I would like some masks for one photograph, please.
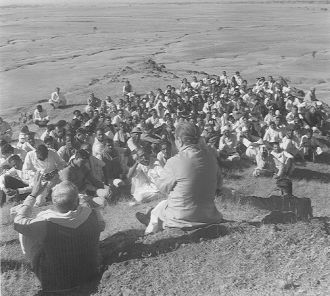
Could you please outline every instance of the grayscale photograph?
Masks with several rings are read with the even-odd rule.
[[[0,226],[1,296],[315,296],[330,296],[330,0],[0,0]]]

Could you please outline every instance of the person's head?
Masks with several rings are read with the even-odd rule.
[[[77,188],[72,182],[68,181],[62,181],[62,182],[56,185],[52,190],[52,201],[54,205],[56,210],[61,213],[67,213],[67,212],[76,210],[79,204],[79,198],[78,193],[79,193]]]
[[[58,94],[60,92],[60,88],[58,87],[56,87],[55,90]]]
[[[313,134],[313,130],[311,129],[306,129],[306,132],[305,133],[308,138],[311,138]]]
[[[33,132],[29,132],[27,136],[27,142],[33,146],[35,145],[35,133]]]
[[[286,136],[288,139],[292,139],[293,135],[293,131],[294,130],[291,129],[287,130],[286,135]]]
[[[36,155],[39,160],[44,161],[48,156],[48,148],[43,144],[41,144],[37,146],[36,151]]]
[[[104,130],[101,128],[100,128],[96,130],[96,137],[98,141],[103,142],[105,136],[104,134]]]
[[[280,178],[282,179],[278,179],[276,182],[277,187],[281,190],[282,195],[292,195],[292,181],[290,179],[284,178]]]
[[[65,139],[65,143],[68,148],[72,148],[72,135],[70,134],[66,134]]]
[[[79,149],[75,154],[74,162],[76,166],[81,167],[85,164],[86,164],[88,159],[89,159],[89,152],[83,149]]]
[[[81,111],[79,110],[75,110],[73,113],[74,116],[78,117],[81,113]]]
[[[105,149],[109,150],[111,151],[114,147],[114,143],[112,139],[108,138],[107,137],[104,141]]]
[[[118,115],[121,117],[124,117],[124,113],[123,109],[119,109],[118,111]]]
[[[86,150],[91,156],[92,151],[92,147],[89,143],[85,143],[81,145],[81,149]]]
[[[8,162],[10,166],[18,170],[22,170],[23,165],[23,161],[22,160],[19,156],[20,155],[13,155],[9,157]]]
[[[76,137],[80,142],[84,142],[86,138],[86,131],[82,128],[78,128],[76,131]]]
[[[1,147],[1,154],[5,157],[7,157],[13,154],[14,152],[14,148],[8,143],[7,143]]]
[[[175,130],[175,142],[177,147],[179,148],[183,146],[192,145],[198,144],[200,137],[200,132],[199,128],[195,125],[189,122],[183,121],[185,122],[180,122],[177,126]]]
[[[42,112],[42,105],[37,105],[36,108],[38,111],[38,112]]]
[[[140,139],[141,133],[142,135],[142,130],[140,128],[136,127],[131,131],[131,136],[134,143],[135,141],[135,143],[139,141]]]
[[[53,137],[51,136],[47,136],[44,138],[44,142],[47,148],[49,148],[54,149],[55,147],[55,142]]]
[[[276,125],[274,121],[272,121],[269,123],[269,127],[272,129],[276,129]]]
[[[272,146],[273,151],[277,153],[280,152],[280,146],[278,142],[274,142],[273,141]]]
[[[169,159],[171,156],[171,146],[170,142],[166,141],[166,142],[161,143],[161,150],[163,153],[166,159]]]
[[[144,149],[141,148],[137,150],[137,158],[140,164],[141,163],[143,165],[148,166],[150,163],[150,154]]]
[[[309,108],[311,109],[308,111],[312,114],[314,114],[316,112],[316,108],[313,106]]]
[[[280,116],[276,116],[275,121],[275,125],[278,126],[280,125],[281,121],[281,117]]]
[[[126,123],[124,122],[119,122],[119,123],[118,127],[121,132],[125,132],[126,130]]]

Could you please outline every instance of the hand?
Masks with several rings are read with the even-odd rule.
[[[46,186],[46,182],[45,184],[42,184],[42,174],[39,172],[37,172],[34,177],[32,185],[32,189],[33,187],[31,194],[32,196],[36,197],[43,191]]]

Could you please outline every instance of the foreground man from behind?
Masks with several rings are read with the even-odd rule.
[[[62,182],[53,188],[52,197],[52,201],[55,208],[40,212],[35,218],[31,218],[32,208],[35,202],[35,198],[43,189],[41,183],[41,174],[37,173],[34,182],[32,193],[25,200],[22,205],[17,206],[12,213],[16,215],[14,222],[14,229],[20,233],[19,238],[21,243],[22,251],[31,262],[33,270],[39,279],[44,292],[61,291],[69,290],[95,278],[98,274],[98,245],[100,233],[104,230],[105,224],[99,213],[86,206],[79,205],[78,191],[75,185],[67,181]]]
[[[200,132],[197,126],[189,122],[185,122],[178,125],[175,131],[175,142],[179,151],[178,154],[168,160],[164,167],[164,171],[161,175],[157,184],[160,191],[168,196],[167,200],[161,201],[149,214],[145,215],[141,213],[136,214],[137,219],[147,226],[145,233],[155,233],[167,227],[185,229],[185,230],[198,228],[222,221],[222,215],[216,208],[214,201],[216,192],[220,185],[220,173],[216,158],[207,146],[200,144]]]

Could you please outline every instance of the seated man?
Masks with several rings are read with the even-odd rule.
[[[138,149],[141,148],[141,142],[140,138],[142,133],[142,131],[139,127],[135,127],[131,132],[131,137],[128,139],[127,144],[128,147],[131,152],[132,155],[135,156]]]
[[[96,179],[89,168],[85,165],[88,163],[90,155],[86,150],[80,149],[76,153],[69,163],[68,166],[59,172],[59,176],[61,181],[69,181],[73,183],[77,188],[80,194],[90,195],[99,197],[92,200],[102,207],[105,206],[105,200],[111,198],[109,188],[103,184],[100,180]]]
[[[113,140],[109,139],[106,139],[104,143],[105,147],[102,153],[101,158],[104,163],[105,163],[106,177],[105,184],[109,185],[113,184],[114,185],[122,184],[122,180],[121,180],[123,172],[122,166],[121,165],[121,161],[120,154],[114,146]]]
[[[42,144],[44,143],[40,140],[35,138],[36,133],[31,131],[27,134],[27,135],[25,143],[22,145],[22,149],[27,152],[29,152],[35,150],[37,146]]]
[[[247,127],[243,127],[241,131],[240,138],[241,143],[246,147],[245,154],[248,158],[254,161],[256,161],[256,157],[258,153],[259,149],[260,146],[263,145],[263,141],[260,137],[253,135]]]
[[[16,148],[7,143],[1,147],[0,158],[0,171],[3,166],[8,165],[8,161],[9,157],[15,154],[17,154],[24,162],[24,160],[26,156],[26,152],[23,150],[19,148]]]
[[[165,141],[161,143],[160,151],[157,155],[157,159],[162,167],[164,167],[167,161],[171,156],[171,143],[167,141]]]
[[[321,143],[317,140],[317,138],[313,136],[313,130],[309,128],[306,132],[306,134],[301,137],[300,148],[301,148],[303,152],[304,158],[308,160],[312,160],[314,163],[316,160],[316,155],[320,155],[324,152],[324,148],[323,148]]]
[[[275,167],[274,161],[265,145],[261,145],[258,147],[258,151],[256,157],[256,163],[257,165],[252,174],[253,174],[254,177],[265,176],[272,176],[275,172],[276,168]]]
[[[145,233],[155,233],[167,227],[171,227],[185,229],[192,229],[201,227],[222,221],[222,215],[217,209],[214,202],[215,195],[217,190],[221,184],[219,176],[219,169],[216,158],[212,152],[204,145],[199,145],[200,139],[200,131],[193,123],[185,122],[178,125],[175,132],[176,143],[179,153],[168,160],[157,182],[157,186],[162,193],[168,195],[168,199],[162,201],[150,212],[150,216],[139,213],[136,215],[139,221],[147,225]]]
[[[60,147],[57,152],[60,157],[67,163],[70,159],[75,153],[77,149],[77,148],[75,145],[75,143],[72,134],[68,133],[65,136],[65,145]]]
[[[34,173],[39,172],[42,174],[44,184],[46,184],[45,189],[42,194],[36,197],[36,201],[35,206],[40,206],[46,201],[46,197],[49,195],[51,188],[59,182],[58,171],[64,168],[66,164],[59,156],[55,151],[48,149],[45,145],[42,144],[36,147],[36,149],[27,153],[23,166],[23,173],[31,175]]]
[[[282,139],[282,143],[280,145],[281,148],[292,155],[296,158],[303,158],[303,152],[301,148],[300,149],[300,144],[298,138],[294,136],[294,134],[293,130],[288,130],[285,137]]]
[[[149,153],[143,149],[139,149],[137,152],[137,158],[133,166],[129,170],[127,175],[127,179],[131,179],[132,186],[131,187],[131,192],[133,197],[136,201],[129,204],[134,205],[138,203],[149,201],[163,196],[158,188],[157,189],[156,183],[159,177],[159,175],[162,169],[158,162],[151,158]]]
[[[282,131],[278,130],[274,121],[273,121],[269,123],[269,128],[267,129],[263,138],[263,140],[268,148],[270,148],[272,142],[281,142],[283,137]]]
[[[54,109],[65,106],[67,102],[65,96],[60,92],[60,88],[58,87],[56,87],[55,92],[54,91],[51,95],[51,100],[50,98],[49,103]]]
[[[49,121],[49,117],[46,110],[42,108],[42,106],[41,105],[37,105],[35,111],[34,109],[33,118],[33,122],[40,127],[46,127]]]
[[[32,193],[25,200],[23,204],[11,209],[12,214],[16,214],[14,221],[14,228],[19,234],[22,250],[32,265],[33,270],[40,281],[43,292],[52,292],[69,290],[94,279],[98,276],[99,268],[98,256],[99,246],[98,247],[100,233],[104,230],[105,224],[100,214],[96,210],[86,206],[79,205],[78,189],[70,182],[66,181],[59,184],[52,189],[52,201],[55,208],[40,212],[35,218],[32,218],[32,208],[36,200],[36,196],[40,195],[42,189],[42,175],[38,172],[34,181]]]
[[[272,152],[270,153],[272,157],[275,164],[276,169],[275,178],[282,178],[285,176],[290,176],[294,169],[294,156],[287,152],[282,150],[278,142],[273,142],[272,145]]]
[[[228,127],[227,126],[222,129],[223,134],[220,139],[219,144],[219,151],[220,157],[224,157],[222,158],[232,161],[241,159],[240,158],[239,154],[236,149],[237,145],[237,139],[235,135],[231,134],[231,133]]]
[[[22,159],[17,155],[11,155],[8,160],[8,164],[11,168],[3,173],[0,177],[0,189],[3,190],[6,195],[8,202],[8,199],[15,201],[23,200],[32,189],[30,176],[22,171],[23,163]]]

